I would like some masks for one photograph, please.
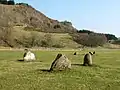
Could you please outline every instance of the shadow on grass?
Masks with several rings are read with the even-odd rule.
[[[62,72],[70,71],[72,69],[60,70],[56,70],[44,69],[37,69],[38,73],[39,71],[42,72],[40,71],[45,72],[55,73]]]
[[[44,62],[42,61],[35,60],[31,61],[26,61],[22,59],[19,59],[16,61],[21,62]]]
[[[51,72],[50,69],[37,69],[37,71],[49,72]]]
[[[72,66],[79,66],[90,67],[100,67],[101,69],[101,66],[99,65],[93,64],[89,66],[88,65],[86,66],[82,64],[72,64]]]
[[[18,59],[17,61],[21,62],[25,61],[23,59]]]

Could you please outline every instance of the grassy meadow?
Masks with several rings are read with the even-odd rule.
[[[92,67],[84,66],[80,66],[83,62],[83,57],[86,52],[91,51],[95,51],[92,49],[90,50],[85,50],[81,51],[77,50],[77,55],[75,56],[73,55],[74,51],[70,50],[60,51],[61,50],[46,51],[48,50],[32,51],[36,54],[37,60],[32,62],[27,62],[17,61],[21,59],[22,59],[23,53],[25,52],[18,50],[1,50],[0,53],[0,90],[120,90],[120,50],[110,49],[95,49],[96,53],[93,57],[93,61],[94,65]],[[46,71],[50,68],[52,62],[55,58],[58,53],[62,53],[66,55],[72,63],[72,69],[67,71],[50,72]]]

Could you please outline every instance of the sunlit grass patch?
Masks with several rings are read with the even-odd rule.
[[[92,67],[86,66],[82,66],[84,54],[89,51],[93,51],[94,50],[76,51],[78,55],[73,55],[74,51],[56,51],[32,51],[35,53],[37,60],[32,62],[17,61],[20,59],[22,59],[23,52],[21,51],[0,51],[0,90],[119,90],[120,88],[120,61],[119,57],[120,53],[120,50],[112,50],[114,49],[105,50],[95,49],[96,53],[93,57],[93,61],[94,65]],[[58,53],[62,53],[64,54],[71,60],[72,64],[72,69],[70,70],[54,72],[48,72],[52,62],[55,58]]]

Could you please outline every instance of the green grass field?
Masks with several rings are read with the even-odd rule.
[[[74,51],[48,51],[32,51],[36,54],[37,60],[33,62],[21,62],[17,60],[22,59],[23,53],[23,51],[0,51],[0,90],[120,90],[120,50],[111,49],[96,49],[96,55],[93,56],[93,62],[95,65],[91,67],[80,66],[82,65],[83,59],[84,54],[89,51],[94,51],[92,50],[77,51],[77,55],[75,56],[73,55]],[[58,53],[62,53],[64,54],[71,60],[72,64],[72,69],[68,71],[51,72],[47,72],[47,71],[50,67],[52,62],[55,58]]]

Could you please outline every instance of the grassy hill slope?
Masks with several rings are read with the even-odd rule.
[[[23,5],[4,5],[0,4],[0,26],[4,27],[5,26],[21,26],[29,28],[35,28],[33,29],[37,28],[38,31],[51,32],[76,32],[76,29],[70,25],[66,25],[62,23],[61,23],[57,20],[56,20],[49,18],[39,11],[38,11],[31,6],[27,5],[29,6]]]
[[[14,31],[12,33],[13,35],[11,36],[15,36],[13,38],[17,40],[21,40],[20,39],[22,40],[22,37],[32,37],[36,39],[36,40],[39,39],[38,42],[42,40],[46,40],[49,39],[48,42],[49,40],[51,45],[48,45],[48,47],[51,46],[51,47],[62,48],[77,48],[81,45],[79,44],[78,44],[74,41],[73,41],[71,36],[67,33],[47,33],[35,31],[34,30],[32,31],[28,31],[24,30],[24,28],[19,26],[15,26],[12,31]]]

